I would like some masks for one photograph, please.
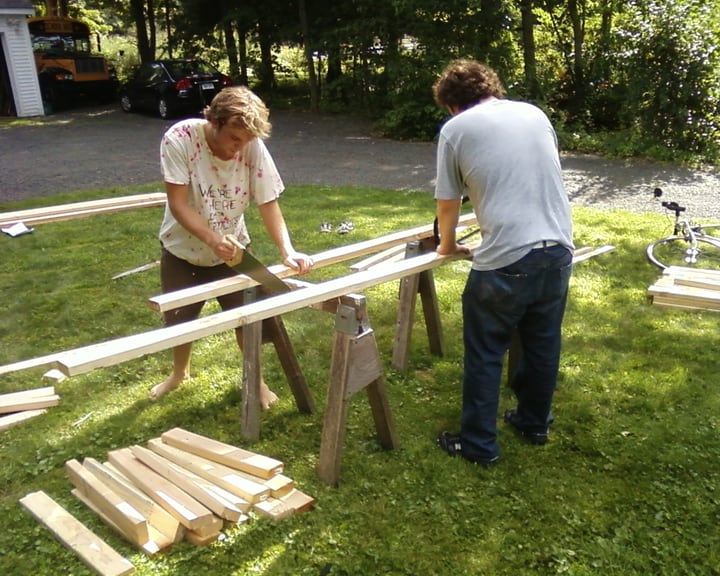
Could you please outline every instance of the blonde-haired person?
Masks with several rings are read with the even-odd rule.
[[[231,234],[247,247],[251,243],[243,214],[252,201],[256,205],[270,237],[276,245],[285,264],[303,274],[312,268],[312,258],[294,249],[278,200],[285,186],[263,141],[271,132],[268,109],[260,98],[243,85],[224,88],[204,111],[204,118],[192,118],[179,121],[168,129],[162,139],[160,149],[161,168],[167,195],[167,203],[159,234],[161,245],[161,292],[166,293],[230,276],[235,273],[224,263],[235,256],[236,246],[224,237]],[[173,348],[173,370],[167,379],[151,388],[149,395],[151,400],[156,400],[173,390],[190,377],[191,342]],[[199,302],[164,313],[165,325],[172,325],[197,318],[204,304]],[[242,292],[216,297],[223,310],[242,305]],[[263,381],[261,388],[261,403],[265,409],[278,399]],[[242,348],[242,329],[236,329],[237,344]]]

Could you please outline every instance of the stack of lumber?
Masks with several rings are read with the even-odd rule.
[[[120,535],[147,554],[152,555],[169,547],[183,538],[197,545],[206,545],[218,539],[223,529],[229,525],[248,521],[250,513],[280,519],[311,508],[316,501],[296,488],[292,479],[283,474],[283,462],[178,428],[174,428],[147,442],[145,447],[137,445],[110,451],[106,462],[102,463],[92,458],[85,458],[82,463],[74,459],[66,462],[66,471],[74,487],[71,493],[84,503]]]
[[[40,388],[4,394],[0,394],[0,431],[7,429],[24,421],[40,415],[46,412],[46,408],[57,405],[60,399],[55,393],[54,386]]]
[[[699,269],[684,267],[668,267],[654,284],[649,287],[648,293],[653,305],[689,309],[696,309],[716,311],[720,311],[720,270]]]

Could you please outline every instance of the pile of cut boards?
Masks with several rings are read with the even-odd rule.
[[[135,445],[110,451],[106,463],[87,457],[80,463],[76,458],[66,462],[65,469],[74,488],[71,493],[84,503],[121,536],[151,556],[184,539],[196,545],[207,545],[218,539],[222,530],[230,525],[247,522],[251,513],[278,520],[312,508],[316,500],[297,489],[292,479],[283,474],[283,462],[179,428],[174,428],[149,441],[146,447]],[[47,525],[69,548],[74,549],[51,524],[53,517],[67,513],[42,492],[34,492],[19,500],[36,518]]]
[[[47,408],[59,404],[60,398],[55,392],[53,386],[2,394],[0,394],[0,432],[20,423],[45,413]]]
[[[663,270],[662,276],[652,285],[648,289],[648,294],[652,304],[660,306],[690,309],[697,309],[715,311],[720,311],[720,270],[712,270],[673,266]]]

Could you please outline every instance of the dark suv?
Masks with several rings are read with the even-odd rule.
[[[140,65],[131,78],[120,87],[120,101],[122,109],[126,112],[137,111],[146,111],[153,112],[166,119],[182,115],[199,115],[217,93],[224,88],[232,85],[232,79],[207,63],[196,59],[173,59],[169,60],[157,60]]]

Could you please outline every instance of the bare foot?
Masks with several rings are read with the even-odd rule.
[[[262,408],[266,410],[270,408],[272,404],[276,403],[279,399],[277,395],[271,390],[269,388],[265,382],[261,382],[260,391],[260,400]]]
[[[151,401],[155,401],[178,387],[182,382],[184,378],[177,378],[176,376],[172,375],[163,382],[152,387],[149,393],[149,398]]]

